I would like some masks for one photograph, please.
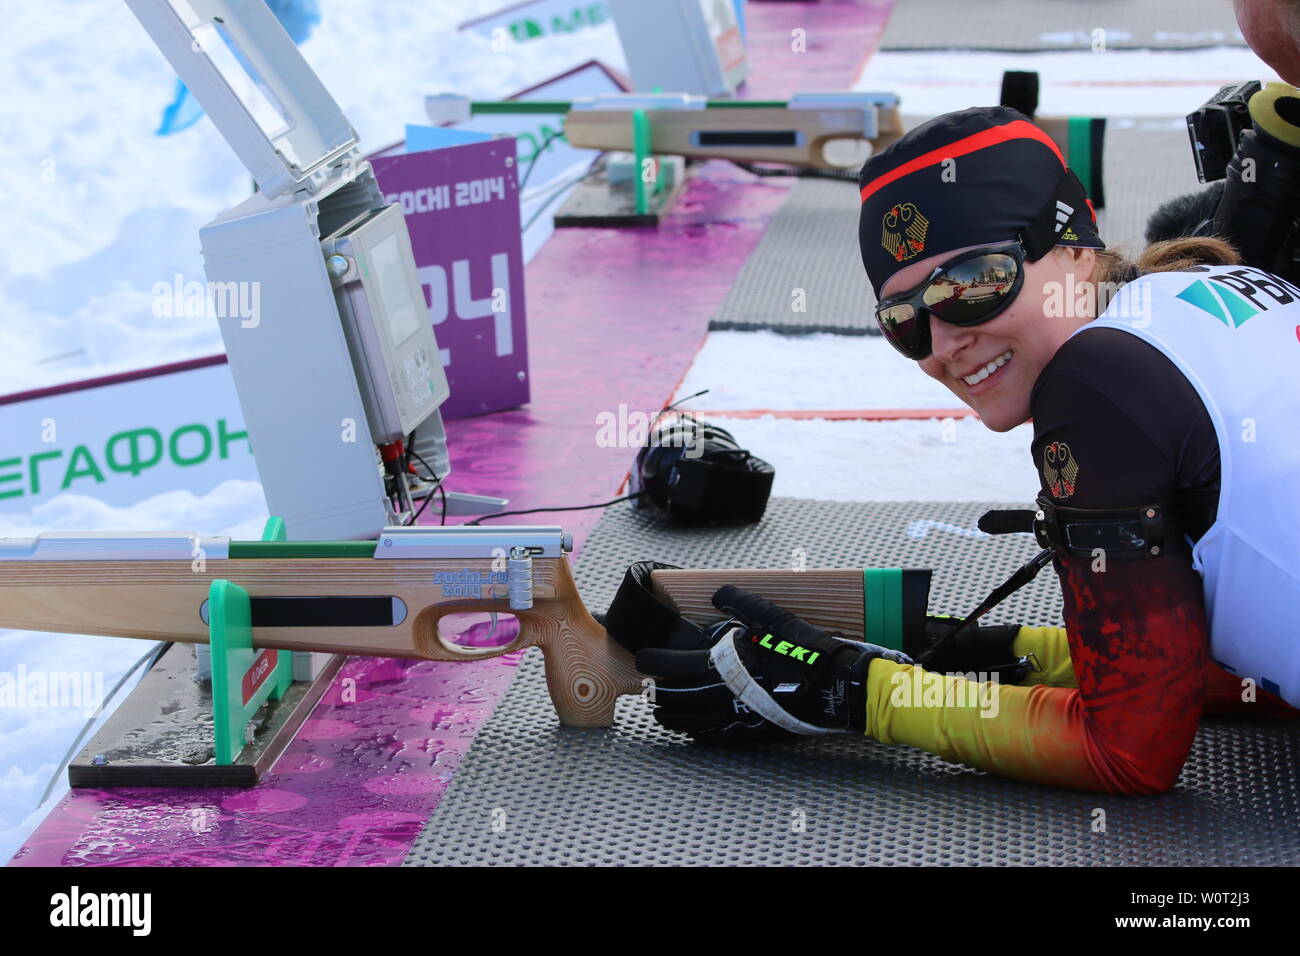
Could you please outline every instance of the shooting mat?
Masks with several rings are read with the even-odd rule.
[[[973,3],[968,0],[901,0],[894,5],[880,48],[886,51],[907,51],[952,49],[1027,52],[1091,49],[1093,29],[1104,29],[1107,49],[1193,49],[1226,45],[1244,46],[1231,5],[1227,0],[1092,0],[1083,4],[1077,0],[999,0],[993,3]]]
[[[1175,791],[1158,797],[1135,798],[1071,792],[995,778],[907,747],[890,747],[862,738],[820,738],[735,750],[699,747],[655,725],[645,699],[623,697],[610,730],[560,728],[545,689],[541,655],[529,653],[407,857],[404,865],[847,865],[851,864],[1300,865],[1300,727],[1293,722],[1205,721]],[[963,613],[1035,550],[1028,536],[984,537],[972,529],[987,505],[958,503],[848,503],[775,498],[759,526],[716,531],[669,528],[626,505],[608,511],[585,546],[576,574],[589,607],[606,607],[628,562],[645,557],[693,567],[787,567],[800,548],[809,566],[895,566],[936,568],[930,610]],[[988,620],[1060,623],[1060,603],[1055,576],[1048,571],[991,615]]]
[[[875,299],[861,261],[858,238],[859,197],[856,182],[810,178],[797,180],[754,251],[749,256],[726,299],[708,325],[710,330],[770,330],[790,334],[829,332],[848,334],[879,334],[871,314]]]

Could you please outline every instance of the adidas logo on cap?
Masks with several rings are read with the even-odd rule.
[[[1056,204],[1056,219],[1055,232],[1060,233],[1067,223],[1075,210],[1069,205],[1057,199]]]

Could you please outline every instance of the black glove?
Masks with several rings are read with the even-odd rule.
[[[998,674],[1000,683],[1016,684],[1038,666],[1032,659],[1017,656],[1011,647],[1021,625],[975,625],[958,631],[964,619],[947,615],[931,615],[926,618],[924,643],[906,646],[907,653],[927,671],[946,674]]]
[[[779,736],[779,729],[799,734],[862,731],[865,725],[865,678],[870,662],[879,656],[909,664],[907,655],[873,645],[842,639],[820,629],[756,595],[727,584],[713,595],[713,606],[732,615],[732,620],[713,629],[718,641],[712,650],[647,648],[637,652],[636,663],[639,671],[667,679],[655,687],[656,719],[662,725],[710,742],[742,742]]]
[[[671,647],[645,648],[636,653],[637,670],[655,677],[648,697],[655,706],[654,719],[666,729],[688,734],[698,742],[716,745],[742,745],[789,737],[790,733],[760,716],[735,697],[709,663],[709,651],[722,634],[735,626],[735,621],[725,620],[705,628],[698,641],[687,647],[679,640]]]

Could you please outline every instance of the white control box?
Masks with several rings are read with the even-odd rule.
[[[254,285],[260,307],[252,318],[220,318],[222,335],[269,510],[284,519],[293,539],[375,538],[385,527],[404,523],[412,510],[404,472],[384,466],[380,450],[420,427],[420,435],[443,436],[438,407],[449,392],[400,208],[386,203],[350,123],[263,0],[126,0],[127,4],[252,175],[259,191],[199,230],[210,291]]]

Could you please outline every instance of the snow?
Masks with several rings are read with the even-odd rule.
[[[960,419],[881,422],[777,419],[769,415],[752,420],[710,415],[706,420],[729,430],[740,444],[775,467],[772,495],[826,500],[859,501],[985,501],[1019,503],[1027,507],[1038,494],[1038,480],[1029,453],[1033,426],[1025,424],[1005,433],[993,433],[976,419]]]
[[[727,410],[808,410],[957,409],[963,404],[946,388],[927,376],[880,338],[823,333],[794,337],[771,332],[711,332],[674,396],[674,402],[707,388],[708,393],[683,403],[682,410],[710,410],[704,418],[729,430],[741,444],[776,468],[773,495],[851,501],[943,500],[1032,502],[1039,486],[1029,455],[1032,426],[1024,425],[1005,433],[993,433],[976,419],[943,417],[918,420],[886,421],[729,417]]]
[[[875,336],[847,336],[825,333],[791,336],[768,331],[712,331],[674,397],[679,399],[707,387],[710,391],[686,407],[733,410],[758,409],[804,410],[953,409],[962,404],[947,388],[920,372],[915,363],[898,354],[883,338]]]

